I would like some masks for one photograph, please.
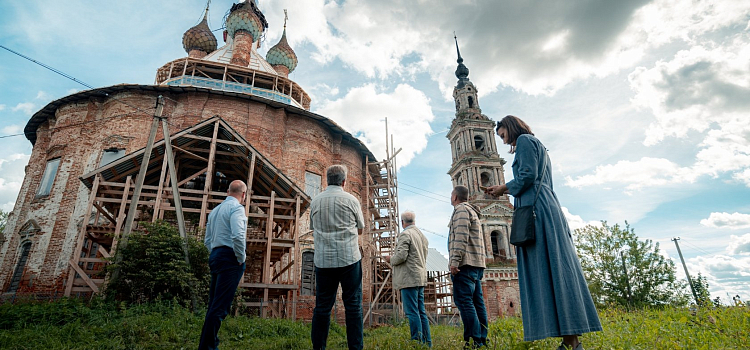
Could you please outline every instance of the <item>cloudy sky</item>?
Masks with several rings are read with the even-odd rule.
[[[289,10],[288,39],[298,56],[300,65],[291,75],[313,98],[311,110],[331,118],[364,141],[377,156],[384,155],[384,120],[387,116],[397,147],[404,148],[399,157],[400,209],[413,209],[432,246],[445,253],[446,224],[452,208],[449,203],[451,154],[445,132],[454,116],[452,90],[455,85],[456,53],[452,34],[455,30],[470,77],[480,92],[480,108],[492,120],[512,113],[526,120],[551,153],[556,192],[573,228],[605,220],[611,224],[629,222],[640,237],[657,241],[666,256],[678,257],[670,238],[678,236],[691,273],[707,275],[713,296],[727,300],[736,293],[750,300],[750,2],[713,0],[511,1],[258,0],[269,24],[261,54],[277,42],[283,27],[283,8]],[[200,20],[206,1],[114,1],[0,1],[0,44],[99,87],[122,83],[153,84],[156,69],[167,62],[186,55],[181,46],[182,33]],[[0,208],[7,211],[13,208],[32,146],[20,133],[31,115],[52,100],[86,88],[4,50],[0,51],[0,148]],[[209,27],[219,30],[231,0],[214,0],[211,4]],[[510,162],[513,156],[500,144],[501,156]]]

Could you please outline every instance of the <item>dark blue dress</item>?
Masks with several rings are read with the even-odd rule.
[[[543,144],[534,136],[526,134],[518,137],[516,144],[516,152],[512,167],[514,179],[507,183],[509,193],[515,197],[515,206],[532,205],[536,193],[537,185],[545,167],[546,171],[535,207],[536,215],[536,241],[533,245],[525,247],[516,247],[517,255],[524,339],[528,341],[567,335],[574,335],[603,330],[593,301],[587,286],[574,245],[569,227],[553,189],[551,163]]]

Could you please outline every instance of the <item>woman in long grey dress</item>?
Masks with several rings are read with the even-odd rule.
[[[505,144],[510,144],[510,153],[515,153],[512,168],[514,179],[505,184],[488,187],[487,193],[498,196],[508,193],[515,198],[515,207],[533,204],[538,185],[542,185],[535,206],[536,218],[535,225],[536,242],[529,246],[516,247],[524,334],[525,342],[552,337],[562,337],[563,341],[558,349],[583,349],[578,336],[584,333],[603,330],[580,265],[569,228],[553,188],[551,163],[544,146],[533,134],[529,126],[518,117],[506,116],[497,125],[496,131]]]

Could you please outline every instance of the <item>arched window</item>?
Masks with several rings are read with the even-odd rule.
[[[473,108],[474,106],[474,101],[472,96],[469,96],[468,99],[468,104],[469,108]]]
[[[26,241],[21,245],[20,250],[20,256],[13,274],[9,289],[8,290],[9,293],[15,293],[19,287],[28,258],[32,242]]]
[[[474,138],[474,143],[475,149],[481,152],[484,152],[485,148],[485,141],[482,135],[475,135]]]
[[[300,295],[313,296],[315,295],[315,282],[314,251],[306,251],[302,253],[301,286],[300,291]]]

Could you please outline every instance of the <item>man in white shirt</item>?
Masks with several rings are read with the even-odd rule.
[[[339,283],[342,290],[342,298],[345,309],[348,349],[353,350],[361,350],[363,346],[362,283],[361,255],[358,243],[358,237],[364,227],[363,215],[359,201],[352,195],[344,191],[348,170],[344,165],[332,165],[326,171],[328,188],[314,197],[311,204],[310,227],[313,231],[315,250],[314,256],[316,279],[316,305],[313,314],[311,336],[314,349],[325,349],[330,325],[330,314],[335,301]]]

